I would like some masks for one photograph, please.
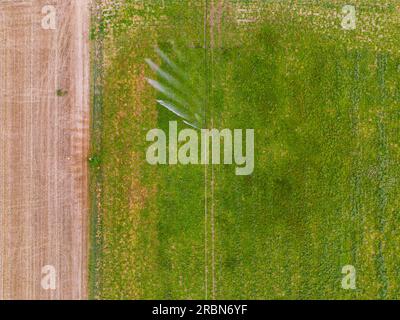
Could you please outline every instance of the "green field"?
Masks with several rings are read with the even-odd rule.
[[[349,31],[341,29],[342,1],[299,1],[296,5],[278,1],[225,1],[225,8],[219,17],[219,1],[194,0],[178,1],[146,1],[146,6],[132,0],[93,21],[92,44],[102,54],[93,54],[94,92],[93,150],[91,160],[92,194],[91,297],[100,299],[400,299],[400,274],[398,253],[400,212],[400,145],[400,57],[398,50],[400,8],[395,1],[369,1],[352,1],[357,9],[357,29]],[[168,129],[168,121],[177,120],[181,129],[187,127],[178,117],[155,103],[160,94],[147,83],[146,78],[156,79],[156,75],[145,62],[148,57],[164,68],[168,68],[154,49],[156,45],[185,73],[187,93],[201,96],[203,115],[208,128],[255,129],[255,170],[251,176],[236,176],[232,165],[149,165],[146,161],[146,133],[153,128]],[[347,264],[356,268],[356,290],[342,289],[342,269]],[[237,5],[248,10],[245,14],[256,22],[238,23]]]

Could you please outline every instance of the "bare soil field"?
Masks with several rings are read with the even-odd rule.
[[[0,299],[87,299],[88,201],[87,187],[88,183],[87,168],[89,124],[89,70],[88,31],[89,9],[87,0],[34,0],[30,1],[0,1]],[[43,28],[43,20],[50,12],[46,5],[51,5],[56,11],[55,28]],[[44,21],[45,26],[51,26],[51,21]]]

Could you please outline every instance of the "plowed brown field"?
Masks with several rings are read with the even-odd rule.
[[[88,219],[87,168],[89,113],[89,77],[88,26],[89,15],[88,0],[34,0],[30,1],[0,1],[0,299],[87,299],[87,223]],[[44,29],[41,23],[46,14],[41,13],[44,5],[52,5],[56,10],[56,29]],[[55,273],[55,289],[42,287],[42,281],[48,274],[44,266],[53,266]]]

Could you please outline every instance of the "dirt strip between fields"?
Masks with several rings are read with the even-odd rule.
[[[87,299],[88,182],[87,167],[89,124],[89,54],[88,45],[89,15],[88,0],[58,0],[0,1],[0,299]]]

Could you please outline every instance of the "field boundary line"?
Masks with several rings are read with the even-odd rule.
[[[93,0],[91,7],[91,24],[90,28],[91,32],[92,43],[90,47],[91,51],[90,55],[92,60],[91,67],[91,78],[93,83],[91,87],[91,128],[90,159],[95,166],[97,165],[97,157],[101,155],[102,145],[103,113],[103,39],[102,34],[97,30],[93,29],[102,23],[103,17],[100,4],[103,0]],[[102,166],[94,167],[92,164],[89,169],[90,182],[89,185],[90,209],[89,242],[90,249],[89,264],[89,291],[89,299],[98,299],[101,292],[101,277],[100,262],[103,244],[102,237],[102,226],[101,201],[103,177]]]

